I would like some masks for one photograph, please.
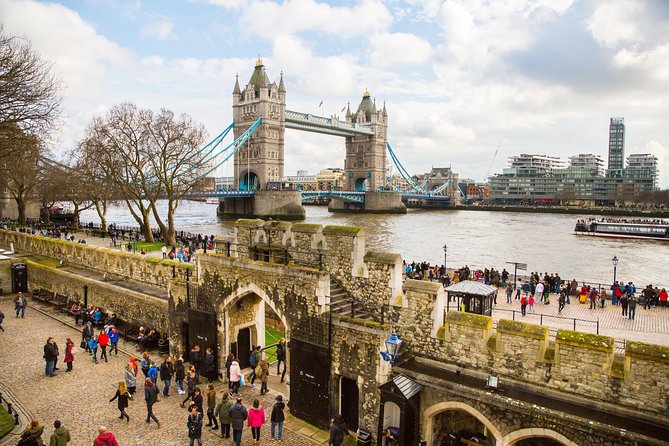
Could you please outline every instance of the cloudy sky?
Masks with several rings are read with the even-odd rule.
[[[53,2],[26,0],[0,0],[0,19],[6,32],[27,37],[44,57],[52,61],[65,86],[65,114],[59,144],[61,150],[73,148],[91,117],[124,100],[155,109],[164,107],[189,114],[204,123],[212,137],[231,123],[231,94],[237,72],[243,85],[249,78],[260,54],[273,81],[284,71],[288,109],[315,113],[336,114],[349,102],[356,107],[367,87],[379,104],[386,101],[390,121],[389,141],[410,173],[426,172],[432,166],[450,166],[462,176],[482,180],[490,169],[495,172],[506,166],[508,156],[520,153],[543,153],[565,157],[586,151],[606,157],[609,117],[624,116],[627,126],[626,153],[653,153],[660,159],[660,186],[669,188],[669,2],[662,0],[334,0],[77,0]],[[305,168],[313,174],[323,167],[343,167],[344,147],[342,139],[289,130],[286,134],[286,174]]]

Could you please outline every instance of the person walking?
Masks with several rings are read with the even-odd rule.
[[[513,291],[514,289],[513,285],[510,281],[506,286],[506,293],[507,303],[511,304],[512,302]]]
[[[256,374],[261,383],[260,395],[263,395],[268,392],[269,365],[268,359],[265,353],[262,352],[257,366],[256,367]]]
[[[259,399],[254,399],[252,407],[248,412],[248,426],[251,427],[252,432],[253,444],[256,445],[260,443],[260,433],[261,427],[265,422],[265,417],[264,408],[260,406]]]
[[[187,394],[186,398],[182,401],[181,406],[181,407],[185,407],[185,403],[190,399],[192,400],[195,394],[196,386],[196,378],[195,371],[191,370],[188,377],[186,390],[187,388]]]
[[[18,293],[14,300],[16,314],[16,318],[18,318],[20,313],[22,319],[25,317],[25,309],[27,305],[27,303],[24,296],[23,296],[22,292],[18,292]]]
[[[97,356],[98,344],[98,336],[93,336],[89,341],[88,345],[91,352],[91,356],[94,363],[97,364],[98,362]]]
[[[142,371],[146,378],[147,376],[148,378],[148,373],[152,362],[147,351],[142,353],[142,358],[140,362]]]
[[[230,438],[230,426],[231,422],[230,413],[230,409],[232,405],[232,402],[227,392],[224,392],[221,399],[216,406],[214,410],[214,415],[218,417],[218,420],[220,424],[222,438]]]
[[[342,416],[338,413],[334,418],[332,423],[330,427],[329,446],[341,446],[344,439],[344,437],[348,435],[348,430]]]
[[[67,446],[67,443],[71,441],[71,436],[69,430],[62,426],[61,420],[54,420],[54,431],[50,437],[49,446]]]
[[[169,390],[173,373],[173,367],[170,355],[168,355],[163,362],[160,367],[160,378],[163,382],[164,386],[163,392],[163,396],[168,397],[169,395]]]
[[[27,430],[35,441],[38,446],[44,446],[44,443],[42,437],[44,429],[40,422],[36,419],[32,419],[28,426]]]
[[[284,412],[285,406],[282,395],[278,395],[275,399],[275,403],[273,406],[270,419],[271,423],[271,439],[274,440],[276,439],[280,444],[282,440],[283,426],[285,420],[285,416]]]
[[[106,352],[107,346],[109,343],[109,336],[102,330],[100,330],[100,332],[98,336],[98,344],[100,348],[101,353],[100,355],[100,359],[101,361],[104,357],[105,362],[108,362],[107,354]]]
[[[257,345],[252,351],[249,358],[249,364],[252,370],[250,375],[249,380],[251,387],[255,387],[256,372],[256,368],[261,357],[260,355],[261,351],[261,346]]]
[[[628,308],[630,299],[629,298],[626,294],[622,294],[619,300],[622,311],[622,316],[624,317],[628,316]]]
[[[286,350],[285,339],[281,338],[278,343],[276,347],[277,369],[277,376],[281,375],[280,382],[284,381],[286,370]],[[283,362],[283,374],[280,370],[280,367]]]
[[[2,324],[4,321],[5,315],[0,309],[0,331],[5,331],[3,327],[2,328]]]
[[[565,292],[566,291],[562,290],[559,295],[558,301],[559,305],[558,310],[558,314],[562,314],[561,313],[565,306],[566,300]]]
[[[148,377],[152,382],[158,391],[159,391],[159,389],[157,385],[158,376],[159,372],[159,368],[156,364],[154,360],[153,362],[152,360],[150,368],[147,375]]]
[[[132,364],[128,363],[126,366],[124,377],[125,383],[129,393],[132,395],[136,392],[136,375],[133,368]]]
[[[200,373],[202,358],[199,345],[195,345],[190,352],[190,361],[191,365],[195,368],[196,383],[199,383]]]
[[[235,404],[230,407],[229,412],[231,421],[231,425],[233,430],[233,439],[235,443],[235,446],[241,446],[241,442],[244,423],[248,417],[248,413],[247,409],[243,406],[242,401],[242,397],[238,396],[236,400]]]
[[[206,398],[207,396],[207,411],[208,423],[206,426],[210,427],[215,430],[218,430],[218,420],[215,414],[216,402],[216,391],[212,382],[207,385]]]
[[[72,364],[74,360],[73,352],[74,346],[74,342],[69,338],[67,338],[66,343],[65,357],[64,360],[66,364],[67,367],[66,372],[71,372],[73,369]]]
[[[93,446],[119,446],[119,445],[115,437],[111,432],[107,431],[106,427],[100,426],[98,430],[99,434],[94,441]]]
[[[154,414],[152,409],[157,400],[159,394],[158,390],[151,380],[152,379],[146,378],[145,381],[145,387],[144,391],[145,395],[145,400],[147,408],[147,414],[146,423],[150,424],[152,418],[160,429],[160,422]]]
[[[51,337],[49,337],[46,342],[44,346],[44,353],[43,357],[45,361],[45,376],[50,377],[56,376],[54,371],[55,365],[55,360],[57,359],[58,353],[54,345],[54,339]]]
[[[242,373],[239,364],[238,359],[234,358],[231,363],[230,368],[230,372],[231,394],[235,395],[239,392],[240,384],[242,377]]]
[[[188,417],[187,428],[188,426],[188,434],[190,441],[190,446],[194,446],[196,440],[198,445],[198,446],[202,446],[201,436],[202,432],[203,415],[199,412],[195,406],[191,406],[191,411]]]
[[[521,306],[521,312],[522,316],[526,316],[526,311],[528,303],[527,301],[528,299],[526,295],[523,295],[521,298],[520,302]]]
[[[177,359],[175,355],[176,360],[174,362],[174,375],[178,390],[178,395],[184,395],[184,384],[183,382],[185,378],[185,368],[183,360],[180,356]]]
[[[596,288],[592,288],[589,294],[590,305],[589,309],[596,309],[597,307],[597,300],[598,294]]]
[[[118,387],[114,396],[110,401],[118,400],[118,409],[120,412],[119,420],[120,419],[126,418],[128,423],[130,421],[130,417],[128,415],[125,410],[128,406],[129,399],[132,399],[132,395],[129,393],[128,388],[124,380],[118,383]]]
[[[89,344],[90,340],[93,338],[94,334],[91,321],[88,321],[82,331],[82,339],[85,343],[85,347],[84,347],[86,352],[91,353],[90,347]]]
[[[192,405],[196,406],[198,409],[199,413],[204,413],[203,408],[203,398],[200,387],[196,387],[194,391],[194,394],[192,398]]]
[[[109,349],[110,356],[112,352],[115,353],[115,356],[118,356],[118,351],[119,333],[116,327],[114,326],[113,325],[109,334],[110,350]]]

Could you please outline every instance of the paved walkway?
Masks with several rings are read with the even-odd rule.
[[[541,323],[552,329],[574,329],[574,317],[576,320],[576,331],[596,333],[597,327],[597,320],[599,320],[599,333],[616,338],[616,341],[629,340],[646,342],[663,345],[669,345],[669,308],[654,308],[650,310],[644,310],[642,305],[637,305],[636,316],[634,320],[622,316],[622,306],[612,306],[609,300],[605,308],[590,309],[588,304],[580,304],[577,299],[572,298],[570,304],[566,305],[562,313],[558,315],[558,298],[557,294],[551,294],[550,305],[536,303],[534,313],[528,311],[527,316],[523,317],[520,311],[520,303],[516,300],[511,304],[506,303],[506,295],[501,288],[497,299],[498,304],[493,307],[493,318],[496,322],[501,319],[514,319],[537,324]]]
[[[80,351],[76,354],[73,373],[65,373],[63,362],[66,337],[71,337],[77,347],[81,338],[80,331],[36,310],[42,309],[66,321],[67,316],[55,313],[50,307],[31,302],[24,319],[14,318],[12,296],[0,297],[0,309],[5,313],[4,332],[0,332],[0,381],[46,426],[43,438],[48,443],[54,419],[60,419],[71,432],[73,439],[69,446],[91,445],[97,433],[98,426],[104,425],[115,434],[120,444],[124,446],[188,444],[186,423],[188,413],[178,405],[184,399],[174,393],[154,406],[154,411],[163,426],[159,429],[155,424],[145,424],[146,408],[143,399],[143,386],[138,384],[138,392],[127,411],[131,418],[129,423],[118,419],[117,402],[109,403],[119,380],[123,380],[123,374],[128,355],[121,352],[107,363],[94,364],[86,354]],[[327,434],[291,416],[287,410],[283,444],[305,446],[327,443]],[[60,348],[59,371],[56,377],[44,378],[43,346],[49,336],[54,336]],[[277,392],[273,390],[261,398],[258,389],[246,386],[240,391],[244,396],[244,403],[247,408],[254,398],[259,398],[268,418]],[[231,440],[224,440],[208,427],[203,428],[203,444],[233,444]],[[269,424],[262,427],[262,443],[269,443]],[[250,429],[245,427],[243,445],[252,445]],[[133,346],[121,342],[120,347],[134,353]],[[219,396],[227,385],[218,382]]]

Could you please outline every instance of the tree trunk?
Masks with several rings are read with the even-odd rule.
[[[24,197],[20,196],[15,199],[16,203],[17,203],[18,215],[18,223],[21,225],[26,225],[27,221],[26,212],[26,201]]]
[[[162,239],[165,241],[168,237],[168,228],[163,222],[158,213],[156,208],[155,203],[152,202],[150,206],[155,219],[158,226],[161,232]],[[169,208],[169,204],[168,202],[168,206]]]
[[[106,233],[108,230],[106,215],[107,211],[107,205],[106,201],[102,201],[100,202],[96,201],[95,204],[96,210],[99,216],[101,223],[101,230]]]
[[[151,228],[149,217],[149,208],[141,208],[143,223],[143,232],[144,238],[146,242],[154,242],[153,234]]]
[[[167,233],[165,239],[168,246],[176,246],[176,230],[175,226],[174,219],[175,214],[178,203],[176,200],[172,200],[170,199],[168,203],[168,222]]]
[[[79,229],[79,214],[80,212],[78,203],[72,201],[74,208],[71,225],[70,226],[73,231],[75,231]]]

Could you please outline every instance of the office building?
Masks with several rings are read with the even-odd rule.
[[[624,167],[625,132],[624,118],[610,118],[609,135],[608,166],[609,171],[614,174],[618,175]]]

